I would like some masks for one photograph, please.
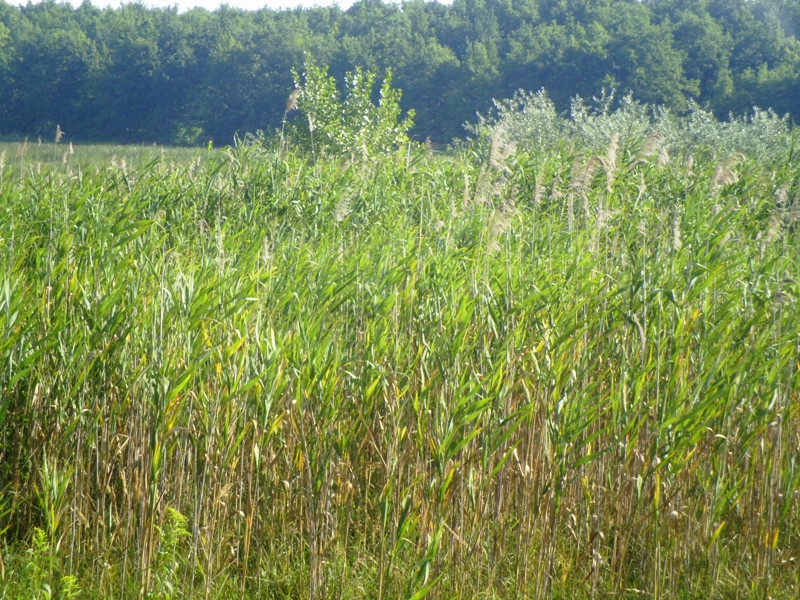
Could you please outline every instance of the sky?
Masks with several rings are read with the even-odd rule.
[[[201,7],[211,11],[217,9],[221,4],[226,3],[232,7],[250,10],[255,10],[266,7],[273,9],[291,9],[299,6],[308,7],[317,5],[322,6],[337,4],[344,9],[352,5],[355,0],[224,0],[176,0],[136,0],[137,2],[149,7],[170,7],[177,6],[180,12],[196,7]],[[124,3],[128,3],[127,0],[90,0],[95,6],[102,7],[110,6],[117,7]],[[10,0],[10,4],[21,5],[27,4],[28,0]],[[76,6],[81,4],[83,0],[71,0],[70,3]]]

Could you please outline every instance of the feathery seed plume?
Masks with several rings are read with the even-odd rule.
[[[653,133],[645,141],[637,154],[637,159],[642,160],[653,156],[659,153],[664,144],[664,139],[662,135],[658,133]]]
[[[505,161],[516,149],[516,142],[510,141],[505,137],[506,131],[506,127],[505,123],[501,123],[493,129],[489,161],[490,166],[502,171],[509,172],[511,171]]]
[[[596,173],[598,166],[603,165],[603,161],[600,157],[594,156],[587,163],[584,170],[577,189],[579,193],[583,193],[590,185]]]
[[[678,250],[682,247],[681,224],[681,216],[680,212],[676,210],[673,215],[672,222],[672,235],[673,249]]]
[[[350,199],[347,195],[343,195],[337,202],[334,212],[334,219],[338,224],[345,220],[347,216],[351,213],[351,203]]]
[[[298,109],[298,102],[300,95],[300,89],[294,89],[289,96],[286,103],[285,110],[285,115],[292,111]]]
[[[738,173],[733,169],[745,160],[745,156],[740,153],[735,153],[728,158],[724,163],[718,164],[712,176],[711,184],[713,190],[738,182],[739,178]]]
[[[618,133],[614,133],[611,138],[606,154],[602,161],[606,174],[606,183],[607,191],[611,193],[614,181],[614,177],[616,171],[620,137]]]
[[[660,150],[658,158],[657,163],[659,167],[663,167],[667,165],[670,161],[670,157],[666,146],[662,146]]]

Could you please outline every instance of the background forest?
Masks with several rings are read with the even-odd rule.
[[[0,135],[51,139],[59,124],[69,140],[176,143],[231,143],[234,134],[279,128],[293,83],[291,69],[302,68],[305,51],[341,82],[345,72],[358,66],[393,71],[394,85],[403,90],[403,107],[416,109],[414,138],[445,142],[464,133],[462,125],[490,107],[492,98],[510,98],[517,89],[545,89],[560,111],[566,109],[572,96],[592,97],[604,88],[633,93],[638,101],[664,105],[681,114],[693,100],[721,117],[748,112],[755,105],[797,118],[800,113],[800,2],[791,0],[456,0],[450,5],[412,0],[400,4],[363,0],[344,12],[337,7],[251,12],[224,7],[212,13],[205,10],[150,9],[134,3],[118,9],[99,9],[86,2],[78,8],[50,1],[16,8],[0,0]]]

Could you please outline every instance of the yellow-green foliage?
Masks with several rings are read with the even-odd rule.
[[[47,530],[53,573],[77,576],[85,597],[421,598],[682,597],[797,597],[800,544],[798,233],[800,172],[793,163],[765,163],[753,157],[687,162],[629,148],[618,136],[601,155],[547,154],[505,143],[500,131],[487,158],[415,156],[344,164],[249,148],[230,149],[176,168],[158,159],[133,170],[115,166],[69,173],[59,164],[37,170],[7,160],[0,184],[0,593],[12,598],[35,527]]]

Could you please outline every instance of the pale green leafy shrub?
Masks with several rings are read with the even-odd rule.
[[[401,119],[402,110],[400,106],[401,92],[392,87],[392,73],[388,69],[380,85],[378,101],[374,103],[372,95],[377,81],[377,73],[358,68],[346,74],[343,98],[339,93],[335,79],[328,75],[327,67],[317,66],[308,58],[302,75],[294,72],[295,88],[286,112],[296,109],[302,113],[302,118],[296,118],[288,129],[288,135],[293,144],[309,150],[315,156],[341,156],[350,159],[364,159],[392,152],[409,144],[408,131],[413,125],[414,112],[410,111]]]
[[[187,526],[187,518],[175,509],[170,507],[166,511],[165,519],[162,526],[158,527],[159,537],[159,546],[155,571],[155,590],[148,596],[153,600],[167,600],[181,596],[177,587],[178,574],[184,561],[181,552],[181,540],[190,536]]]
[[[28,548],[18,554],[9,553],[7,569],[0,569],[0,598],[23,598],[33,600],[72,600],[81,596],[81,591],[76,577],[70,574],[63,574],[50,540],[44,530],[37,527],[33,531],[33,537]],[[0,561],[0,567],[4,563]]]

